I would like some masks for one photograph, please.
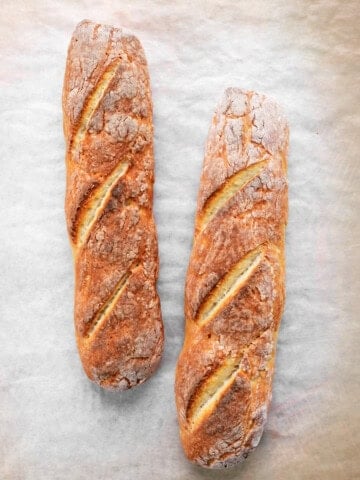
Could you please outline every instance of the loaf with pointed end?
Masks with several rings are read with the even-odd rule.
[[[103,387],[111,389],[127,389],[143,382],[152,374],[159,362],[163,347],[163,327],[159,300],[156,288],[158,269],[157,237],[152,210],[154,172],[152,106],[148,70],[143,50],[137,38],[113,27],[83,21],[76,28],[69,46],[63,92],[64,131],[66,142],[66,156],[67,178],[65,206],[67,225],[73,252],[75,271],[75,326],[78,348],[85,371],[89,378]]]
[[[186,455],[190,460],[205,467],[219,468],[238,463],[259,443],[267,416],[271,395],[277,334],[284,304],[284,239],[287,216],[287,182],[286,177],[288,137],[287,123],[278,106],[265,96],[235,88],[228,88],[214,115],[208,138],[199,191],[193,246],[186,279],[185,298],[186,331],[184,345],[177,364],[175,390],[181,438]]]

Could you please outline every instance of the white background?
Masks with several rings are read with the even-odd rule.
[[[1,1],[0,22],[0,159],[1,163],[0,272],[0,479],[9,480],[103,479],[140,480],[234,479],[245,480],[360,479],[359,395],[360,225],[359,221],[360,139],[360,5],[357,0],[199,1],[186,2],[146,1],[28,1]],[[179,442],[173,391],[174,369],[183,338],[183,285],[191,246],[195,206],[205,140],[216,103],[228,85],[256,90],[274,97],[284,108],[292,129],[289,159],[290,213],[287,234],[287,305],[280,332],[272,409],[265,434],[257,450],[240,467],[224,472],[205,471],[186,462]],[[64,220],[65,171],[61,105],[61,94],[67,46],[76,24],[84,18],[125,27],[139,36],[147,55],[153,91],[155,131],[156,177],[154,206],[158,230],[161,262],[159,286],[167,340],[162,364],[151,380],[137,389],[123,393],[108,393],[91,384],[83,374],[75,345],[73,327],[73,266]]]

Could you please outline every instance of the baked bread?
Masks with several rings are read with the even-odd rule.
[[[214,115],[208,138],[198,198],[194,241],[186,279],[185,298],[186,329],[184,345],[177,364],[175,390],[181,438],[185,452],[189,459],[205,467],[221,468],[239,462],[259,443],[266,419],[270,400],[275,357],[276,339],[284,303],[284,237],[287,218],[287,182],[286,177],[288,137],[287,123],[276,104],[265,96],[235,88],[228,88]]]
[[[85,372],[91,380],[106,388],[115,389],[127,389],[143,382],[151,375],[159,362],[163,347],[163,329],[159,299],[156,290],[158,271],[157,237],[152,210],[154,172],[152,106],[147,64],[142,47],[137,38],[118,29],[84,20],[77,26],[69,46],[63,92],[64,131],[66,142],[67,183],[65,208],[68,231],[73,251],[76,281],[75,292],[75,327],[78,348]]]

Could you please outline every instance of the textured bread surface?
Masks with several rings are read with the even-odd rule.
[[[75,271],[75,328],[78,348],[85,372],[91,380],[106,388],[115,389],[127,389],[143,382],[151,375],[159,362],[163,347],[163,329],[159,299],[156,290],[158,266],[157,236],[152,211],[154,172],[152,106],[148,70],[143,50],[137,38],[118,29],[84,20],[76,28],[69,45],[63,91],[64,132],[66,143],[67,184],[65,206],[67,225],[73,252]]]
[[[286,178],[288,137],[287,123],[278,106],[265,96],[235,88],[228,88],[214,115],[208,137],[198,197],[194,241],[187,274],[185,292],[185,306],[186,328],[184,345],[177,364],[175,390],[181,438],[185,452],[189,459],[205,467],[220,468],[240,462],[260,442],[270,402],[277,334],[284,305],[284,239],[287,216],[287,182]]]

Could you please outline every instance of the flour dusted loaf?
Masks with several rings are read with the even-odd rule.
[[[198,198],[194,241],[186,279],[185,298],[186,331],[184,345],[178,361],[175,388],[181,438],[185,452],[189,459],[205,467],[221,468],[241,461],[259,443],[266,419],[271,396],[271,387],[274,368],[276,340],[284,303],[284,237],[287,218],[287,182],[286,177],[288,137],[287,123],[276,104],[265,96],[235,88],[228,88],[214,115],[208,138]]]
[[[77,343],[84,369],[89,378],[103,387],[113,389],[127,389],[143,382],[152,374],[160,359],[163,346],[163,329],[159,299],[156,290],[158,267],[157,236],[152,211],[154,172],[152,106],[148,70],[143,50],[137,38],[113,27],[82,21],[76,28],[69,46],[63,92],[64,131],[66,142],[67,185],[65,206],[67,225],[73,251],[76,281],[75,292],[75,324]]]

